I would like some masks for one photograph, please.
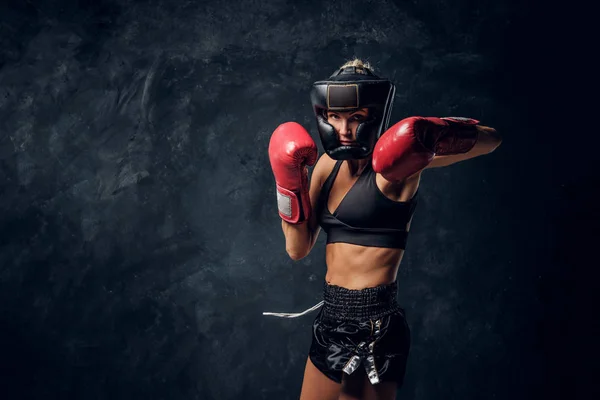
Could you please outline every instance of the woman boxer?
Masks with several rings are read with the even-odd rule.
[[[273,132],[269,146],[269,157],[276,182],[278,206],[287,252],[292,259],[298,260],[310,254],[321,228],[327,233],[326,256],[327,267],[322,306],[313,324],[313,336],[300,396],[301,400],[322,399],[393,399],[403,382],[410,343],[410,332],[402,309],[397,303],[396,277],[405,247],[413,213],[417,204],[420,176],[423,169],[444,166],[492,152],[502,141],[493,128],[481,126],[475,119],[409,117],[387,129],[395,91],[393,83],[375,75],[369,65],[358,59],[345,64],[326,81],[315,82],[311,94],[318,130],[325,152],[317,161],[317,146],[301,125],[291,122],[282,124]],[[307,167],[315,165],[309,183]]]

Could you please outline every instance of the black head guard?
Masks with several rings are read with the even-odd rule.
[[[395,91],[395,87],[390,80],[378,77],[367,68],[355,67],[345,67],[338,70],[326,80],[314,82],[311,93],[311,101],[317,122],[317,126],[324,150],[332,158],[338,160],[367,158],[372,152],[377,140],[388,127]],[[359,146],[345,146],[340,143],[337,132],[327,121],[326,111],[330,110],[343,112],[354,111],[362,108],[369,108],[369,114],[367,119],[359,124],[356,133],[356,141]]]

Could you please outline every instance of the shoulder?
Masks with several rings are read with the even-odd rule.
[[[317,164],[326,165],[331,165],[331,166],[335,165],[336,161],[336,160],[330,157],[327,153],[323,153],[319,158]]]
[[[324,153],[319,158],[313,170],[312,175],[312,179],[319,179],[320,181],[324,181],[326,177],[330,174],[334,167],[337,160],[332,159],[328,154]]]

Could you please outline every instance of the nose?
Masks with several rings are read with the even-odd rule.
[[[347,120],[345,119],[343,119],[340,124],[340,128],[339,131],[340,135],[345,136],[351,136],[352,134]]]

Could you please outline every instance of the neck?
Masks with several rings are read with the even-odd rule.
[[[369,158],[356,160],[347,160],[348,164],[349,170],[352,176],[355,176],[360,175],[365,168],[368,164],[370,161],[371,163],[370,156]]]

